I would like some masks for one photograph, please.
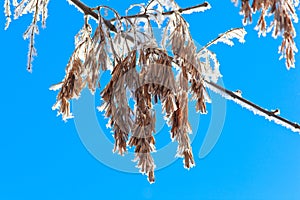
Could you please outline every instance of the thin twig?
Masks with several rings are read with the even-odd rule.
[[[32,65],[33,57],[36,53],[35,50],[36,52],[34,45],[34,37],[36,33],[37,25],[36,27],[38,15],[38,5],[39,1],[37,1],[35,6],[36,6],[33,19],[32,24],[32,29],[30,35],[30,39],[29,37],[30,42],[28,56],[27,70],[30,72],[32,72]]]
[[[178,10],[179,13],[181,13],[185,11],[187,11],[198,8],[203,7],[208,7],[209,5],[209,3],[208,2],[204,2],[204,3],[193,6],[192,6],[185,8],[182,9],[182,8]],[[177,11],[167,11],[169,12],[163,12],[162,15],[170,15],[174,13],[175,12]]]
[[[242,97],[229,90],[218,85],[212,82],[206,81],[205,79],[205,83],[224,93],[228,95],[234,99],[236,99],[244,103],[261,112],[268,116],[272,117],[293,127],[298,130],[299,133],[300,131],[300,125],[297,123],[292,122],[285,118],[281,117],[277,115],[273,111],[269,111],[257,105]]]
[[[231,29],[222,34],[221,34],[217,37],[208,43],[200,49],[197,53],[198,54],[205,49],[206,49],[210,46],[212,45],[221,38],[225,35],[236,30],[242,29],[240,28],[234,28],[232,29]]]

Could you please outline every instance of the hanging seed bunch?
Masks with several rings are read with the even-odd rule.
[[[205,2],[188,10],[181,9],[174,1],[151,1],[146,5],[134,5],[140,7],[141,12],[133,16],[122,17],[112,8],[99,6],[93,10],[98,11],[97,28],[93,33],[86,15],[85,24],[76,37],[76,47],[67,66],[66,75],[62,82],[52,87],[53,90],[60,89],[54,109],[58,109],[58,114],[61,114],[64,120],[72,117],[69,101],[74,98],[78,98],[83,88],[88,87],[93,94],[98,86],[100,71],[111,70],[111,79],[101,93],[102,104],[98,108],[109,119],[108,126],[112,129],[115,142],[113,151],[123,155],[127,152],[127,146],[134,147],[135,159],[140,172],[147,175],[149,182],[154,182],[155,163],[152,156],[155,151],[155,127],[156,115],[153,105],[160,102],[165,119],[170,128],[171,138],[178,143],[177,156],[183,158],[184,166],[189,169],[195,165],[189,136],[191,129],[188,118],[188,112],[189,92],[196,103],[196,110],[202,113],[206,113],[206,102],[210,101],[204,85],[204,80],[216,82],[220,76],[217,59],[214,54],[205,47],[198,51],[189,32],[188,25],[182,15],[206,10],[210,8],[209,4]],[[244,29],[233,29],[219,36],[217,40],[211,42],[210,45],[219,41],[230,42],[232,38],[238,38],[242,40],[245,34]],[[161,41],[155,38],[153,26],[163,27]],[[109,20],[101,15],[102,10],[109,10],[114,14],[114,18]],[[130,107],[129,103],[130,97],[134,102],[134,108]]]
[[[272,36],[275,38],[282,35],[282,42],[278,50],[281,55],[280,59],[285,58],[287,70],[291,68],[291,67],[295,67],[295,53],[298,51],[295,43],[294,39],[296,35],[294,24],[298,22],[298,17],[295,9],[299,6],[299,0],[245,0],[241,0],[241,7],[240,14],[244,16],[243,23],[246,24],[252,22],[252,14],[259,11],[260,15],[255,29],[259,31],[259,36],[261,35],[266,36],[267,32],[272,32]],[[271,21],[269,25],[267,24],[266,17],[271,17]],[[236,5],[239,3],[239,0],[232,0]]]

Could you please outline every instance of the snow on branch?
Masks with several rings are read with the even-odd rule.
[[[206,2],[203,4],[191,7],[187,9],[181,9],[178,11],[182,14],[191,14],[195,12],[203,12],[209,9],[211,9],[211,5],[207,2]],[[206,6],[203,6],[204,5]]]
[[[241,98],[241,93],[240,91],[234,92],[228,90],[212,82],[206,81],[205,82],[205,86],[207,87],[214,92],[220,95],[229,100],[231,100],[245,108],[253,112],[253,113],[264,117],[270,121],[274,121],[274,122],[291,130],[294,132],[296,132],[300,133],[300,125],[297,123],[292,122],[282,117],[278,116],[280,112],[279,109],[269,111],[257,105],[242,97]]]
[[[5,30],[8,28],[11,21],[11,15],[10,4],[10,0],[5,0],[4,5],[4,12],[6,19]]]
[[[233,46],[234,44],[232,40],[232,39],[237,38],[240,43],[244,43],[245,41],[245,39],[244,38],[247,33],[244,28],[234,28],[229,30],[224,33],[221,34],[216,38],[207,44],[198,51],[198,54],[202,52],[201,51],[207,48],[212,45],[219,43],[217,42],[222,42],[230,46]]]
[[[32,13],[32,21],[23,35],[23,38],[29,40],[28,56],[27,63],[27,69],[30,73],[32,71],[32,67],[33,57],[37,55],[36,50],[34,46],[34,41],[35,37],[39,32],[38,25],[37,25],[39,21],[41,21],[42,27],[45,28],[46,24],[46,20],[48,16],[48,11],[47,7],[49,2],[49,0],[23,0],[19,3],[15,0],[13,0],[13,6],[15,7],[14,14],[14,19],[17,19],[23,15],[28,13]],[[8,28],[11,21],[10,0],[5,0],[4,5],[5,10],[6,22],[5,29],[7,29]]]

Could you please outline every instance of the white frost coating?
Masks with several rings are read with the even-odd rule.
[[[77,8],[78,11],[84,14],[84,12],[75,4],[70,0],[67,0],[68,3],[73,6]]]
[[[63,83],[61,81],[60,83],[52,85],[49,89],[49,90],[53,91],[57,91],[58,90],[62,87]]]
[[[149,23],[147,19],[148,18],[136,18],[135,21],[135,23],[137,26],[138,31],[143,31],[148,33],[151,29],[150,28]]]
[[[297,132],[300,133],[300,129],[298,129],[291,125],[283,121],[272,116],[270,116],[265,113],[264,113],[248,104],[247,104],[243,102],[238,99],[232,97],[223,91],[222,91],[217,88],[216,88],[209,84],[205,83],[205,87],[209,88],[212,91],[216,93],[221,95],[223,97],[229,100],[231,100],[238,104],[244,108],[245,108],[251,111],[256,115],[259,115],[264,117],[270,121],[274,121],[275,123],[287,128],[293,131],[293,132]]]
[[[203,51],[213,44],[217,44],[218,42],[222,42],[228,45],[233,46],[234,44],[231,40],[235,38],[241,43],[244,43],[245,41],[245,39],[244,38],[247,33],[244,28],[234,28],[236,29],[232,29],[226,32],[221,34],[215,39],[210,42],[203,48],[199,51],[197,52],[197,56],[201,57],[201,54],[203,54]]]
[[[295,43],[290,43],[289,46],[290,48],[291,46],[293,57],[296,55],[294,54],[298,52],[298,50]],[[281,57],[280,55],[279,60],[283,59],[281,58],[286,58],[285,50],[282,51],[282,49],[281,44],[278,48],[278,53],[281,53]],[[286,47],[285,48],[286,50]]]
[[[244,43],[245,41],[245,39],[244,38],[247,33],[244,28],[238,28],[236,29],[232,29],[224,33],[219,35],[219,38],[212,42],[212,44],[217,44],[218,42],[222,42],[230,46],[233,46],[234,44],[232,40],[232,39],[237,38],[240,43]]]
[[[202,73],[206,80],[209,80],[215,83],[217,82],[220,77],[222,77],[221,72],[220,74],[219,67],[220,65],[216,57],[216,54],[207,49],[205,49],[200,52],[202,54],[198,54],[200,61],[203,59],[204,59],[204,63],[203,61],[201,64]]]
[[[240,97],[242,97],[242,91],[240,90],[235,90],[237,91],[233,92],[234,94]]]
[[[44,28],[46,24],[46,20],[48,15],[48,11],[47,7],[49,2],[49,0],[23,0],[18,2],[17,0],[12,0],[13,6],[15,7],[14,14],[14,19],[18,19],[21,16],[25,14],[32,13],[32,21],[31,23],[23,35],[23,38],[29,40],[29,45],[28,56],[27,69],[30,73],[32,69],[32,67],[33,57],[36,56],[36,51],[34,47],[34,43],[35,35],[39,33],[38,24],[38,22],[42,21],[42,27]],[[7,29],[11,20],[10,17],[11,13],[10,8],[10,0],[5,0],[4,3],[6,22],[5,29]]]
[[[238,5],[239,1],[237,0],[231,0],[231,2],[235,4],[236,8]]]
[[[17,0],[13,0],[13,6],[17,6],[18,5],[18,1]]]
[[[149,13],[149,19],[157,23],[158,27],[160,28],[162,23],[164,22],[165,18],[162,14],[164,11],[164,4],[158,1],[149,1],[148,5],[146,6],[147,12],[148,15]]]
[[[29,13],[33,13],[33,16],[36,17],[34,20],[35,23],[39,21],[40,19],[40,15],[44,16],[43,17],[43,21],[45,21],[47,17],[47,6],[49,2],[49,0],[22,0],[19,4],[18,2],[14,0],[13,2],[13,6],[15,6],[14,17],[14,19],[16,19],[25,14]]]
[[[10,15],[11,16],[10,4],[10,0],[5,0],[4,5],[4,11],[6,18],[5,30],[8,28],[11,21]]]
[[[191,14],[195,12],[203,12],[207,10],[211,9],[211,5],[209,3],[205,8],[204,6],[191,9],[187,10],[182,12],[182,14]]]
[[[147,9],[151,10],[152,9],[159,4],[158,1],[155,1],[149,0],[147,4]]]
[[[295,7],[297,7],[299,3],[299,0],[293,1],[294,0],[289,0],[284,3],[286,4],[283,4],[284,7],[287,11],[288,9],[288,11],[295,23],[298,23],[298,17],[296,12]]]
[[[275,21],[268,27],[267,32],[271,32],[272,30],[272,37],[275,39],[277,39],[278,35],[277,35],[274,27],[278,26],[277,25],[277,21]]]
[[[148,3],[147,10],[149,10],[156,11],[162,13],[164,10],[162,6],[162,4],[157,1],[152,1],[149,5]]]
[[[147,7],[147,14],[149,14],[149,19],[156,22],[159,28],[160,28],[162,23],[163,23],[166,18],[165,17],[162,13],[164,12],[164,7],[163,9],[162,5],[155,1],[155,3],[151,3],[150,6]]]
[[[220,35],[220,39],[216,40],[216,41],[215,45],[218,42],[222,42],[229,45],[229,46],[233,46],[234,44],[232,40],[233,39],[235,38],[239,40],[240,43],[244,43],[245,41],[245,39],[244,38],[247,33],[244,28],[240,28],[236,29],[233,29],[228,31],[223,34]]]
[[[87,53],[89,52],[91,44],[91,38],[90,36],[92,32],[92,30],[91,26],[90,26],[87,21],[87,24],[84,24],[82,28],[76,35],[74,39],[75,39],[75,45],[77,49],[78,47],[78,57],[83,61],[85,61]]]
[[[144,4],[143,3],[141,4],[131,4],[128,9],[127,8],[125,12],[127,16],[128,14],[128,12],[132,9],[136,7],[140,7],[140,10],[142,14],[144,11]]]
[[[74,118],[73,114],[70,112],[65,113],[61,113],[60,111],[57,112],[57,116],[62,115],[63,122],[64,120],[65,122],[69,119]],[[59,102],[55,103],[52,107],[52,110],[56,110],[59,109],[60,105],[61,107],[61,102]],[[68,105],[69,106],[70,106],[69,102]]]
[[[42,2],[42,7],[43,5],[42,10],[42,28],[46,28],[46,20],[48,17],[48,7],[47,9],[49,1],[50,0],[45,0],[43,1]]]
[[[163,7],[168,11],[173,10],[178,10],[179,8],[178,4],[176,3],[172,0],[159,0],[160,4],[164,6]]]

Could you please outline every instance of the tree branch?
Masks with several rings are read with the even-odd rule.
[[[79,0],[68,0],[71,2],[83,11],[85,15],[89,15],[96,19],[98,19],[98,14],[94,12],[91,8],[87,6]]]
[[[79,0],[68,0],[71,2],[84,12],[85,15],[89,15],[93,17],[94,19],[98,20],[99,18],[98,14],[94,12],[91,8],[87,6]],[[112,25],[110,21],[103,19],[104,22],[109,29],[114,32],[117,32],[117,30],[114,25]]]
[[[300,132],[300,125],[297,123],[292,122],[284,118],[277,115],[276,112],[267,110],[259,106],[240,96],[235,93],[212,82],[206,81],[205,79],[205,83],[210,86],[222,93],[224,93],[232,98],[232,100],[236,100],[241,102],[262,113],[266,116],[268,116],[268,119],[271,120],[271,118],[275,118],[273,119],[276,123],[276,119],[278,124],[279,122],[282,126],[284,124],[289,125],[285,127],[291,126],[289,127],[294,128],[293,131],[298,132]]]
[[[162,12],[162,15],[170,15],[176,12],[176,11],[180,13],[194,9],[202,7],[207,7],[210,5],[206,2],[204,2],[204,3],[193,6],[192,6],[185,8],[182,9],[182,8],[178,10],[173,10],[165,12]],[[124,19],[141,18],[141,17],[148,18],[149,16],[149,15],[145,13],[141,13],[143,14],[139,14],[124,16],[120,17],[120,19]],[[114,21],[118,18],[113,18],[109,21]]]
[[[205,49],[206,49],[211,46],[211,45],[216,44],[216,43],[219,39],[223,37],[227,34],[231,32],[233,32],[237,30],[243,29],[243,27],[238,27],[240,28],[234,28],[229,30],[224,33],[221,34],[217,37],[208,43],[200,49],[197,53],[198,54]]]
[[[96,19],[96,21],[99,17],[98,14],[94,12],[92,8],[89,7],[83,3],[79,0],[68,0],[71,2],[84,12],[85,15],[89,15]],[[185,8],[180,8],[177,12],[181,13],[185,11],[187,11],[198,8],[203,7],[208,7],[209,5],[209,3],[205,2],[204,3],[193,6],[192,6]],[[141,14],[131,15],[126,16],[122,16],[118,19],[124,19],[141,18],[141,17],[148,18],[149,16],[148,14],[144,13]],[[104,23],[109,27],[111,31],[116,32],[118,32],[117,31],[114,25],[111,24],[111,22],[117,20],[117,18],[113,18],[109,20],[105,20],[104,18]],[[172,11],[163,12],[162,15],[170,15],[177,11],[174,10],[170,10]]]
[[[193,6],[192,6],[185,8],[182,9],[181,7],[178,11],[180,13],[181,13],[185,11],[187,11],[198,8],[203,7],[208,7],[209,5],[209,3],[208,2],[204,2],[204,3]],[[162,13],[164,15],[170,15],[174,13],[176,11],[170,11]]]

